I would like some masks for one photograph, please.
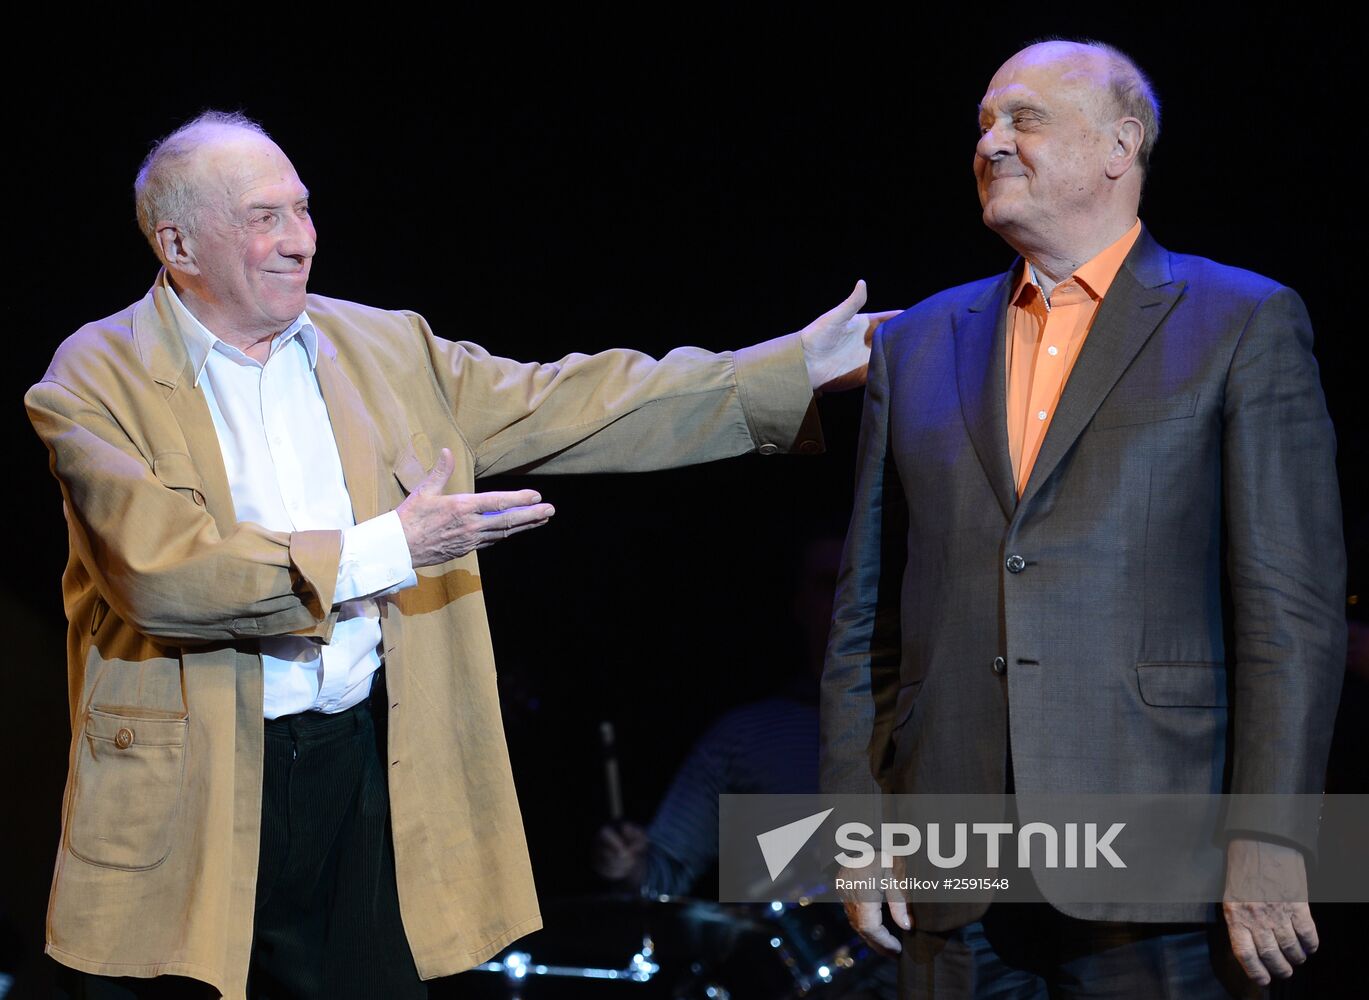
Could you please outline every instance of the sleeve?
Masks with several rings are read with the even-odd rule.
[[[333,610],[343,537],[339,530],[281,533],[245,521],[223,536],[209,513],[188,455],[167,455],[148,463],[107,408],[89,401],[58,382],[44,380],[25,395],[30,419],[50,453],[51,468],[62,490],[73,549],[114,612],[140,632],[151,637],[187,642],[204,642],[283,634],[298,634],[327,642],[336,616]]]
[[[343,530],[338,574],[333,597],[335,605],[361,598],[372,598],[391,594],[416,585],[417,578],[413,568],[410,550],[397,512],[393,510]]]
[[[758,450],[763,454],[795,450],[813,454],[823,449],[813,396],[798,334],[729,353],[714,354],[697,348],[677,348],[658,360],[630,350],[612,350],[593,355],[573,354],[553,364],[531,364],[495,357],[476,345],[435,338],[421,317],[410,314],[410,320],[424,340],[438,388],[473,454],[477,477],[516,471],[554,473],[642,471],[695,464]]]
[[[900,591],[906,560],[906,502],[889,447],[889,380],[886,324],[875,332],[857,456],[857,479],[853,511],[842,558],[822,680],[820,722],[820,789],[828,794],[875,794],[892,760],[891,738],[901,659]]]
[[[699,739],[675,777],[648,830],[649,847],[644,887],[651,893],[679,894],[687,891],[718,860],[719,798],[729,787],[729,749],[734,743],[724,720]]]
[[[1302,301],[1290,289],[1278,288],[1257,305],[1241,335],[1227,375],[1223,413],[1223,479],[1225,527],[1235,649],[1231,792],[1239,794],[1314,794],[1321,793],[1345,663],[1345,558],[1335,463],[1335,441],[1313,357],[1311,324]],[[1291,842],[1311,853],[1316,847],[1315,811],[1279,810],[1286,820],[1257,819],[1237,805],[1228,819],[1228,832],[1252,832]]]

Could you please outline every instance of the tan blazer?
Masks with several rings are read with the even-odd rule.
[[[211,416],[193,379],[176,315],[160,280],[142,301],[69,337],[25,400],[63,492],[71,555],[63,579],[73,737],[47,931],[47,952],[69,967],[112,976],[184,975],[207,981],[229,997],[245,994],[258,862],[263,735],[261,662],[253,637],[294,632],[329,640],[340,531],[276,532],[236,520]],[[317,368],[357,522],[397,506],[448,446],[457,460],[448,492],[471,492],[479,475],[517,471],[562,473],[642,470],[711,460],[746,452],[820,449],[800,345],[792,336],[726,355],[682,348],[657,361],[627,350],[568,357],[553,365],[521,364],[433,336],[422,317],[310,295],[307,309],[321,336]],[[428,979],[468,969],[541,925],[503,733],[479,568],[475,554],[418,571],[419,585],[380,602],[388,689],[390,790],[399,900],[419,974]]]

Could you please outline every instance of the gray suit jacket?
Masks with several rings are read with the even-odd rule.
[[[1005,314],[1015,272],[941,292],[885,324],[877,335],[867,391],[856,496],[823,678],[822,783],[833,792],[987,793],[1004,791],[1009,752],[1017,793],[1320,792],[1345,658],[1344,557],[1331,428],[1312,355],[1310,322],[1297,294],[1257,275],[1164,250],[1144,230],[1111,287],[1077,361],[1023,495],[1016,498],[1005,431]],[[1192,905],[1060,905],[1087,919],[1191,920],[1209,917],[1210,908]],[[920,926],[941,930],[977,919],[986,903],[916,908]],[[1316,831],[1292,823],[1255,832],[1312,849]]]

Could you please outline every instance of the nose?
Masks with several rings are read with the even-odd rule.
[[[1013,141],[1011,129],[1004,127],[990,127],[981,135],[976,146],[976,155],[984,160],[993,161],[1015,153],[1015,141]]]
[[[303,215],[290,214],[278,250],[281,256],[296,258],[302,263],[314,255],[316,248],[316,231],[311,219],[307,213]]]

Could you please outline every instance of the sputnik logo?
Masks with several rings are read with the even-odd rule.
[[[766,863],[772,884],[834,810],[830,808],[758,835],[757,840]]]

